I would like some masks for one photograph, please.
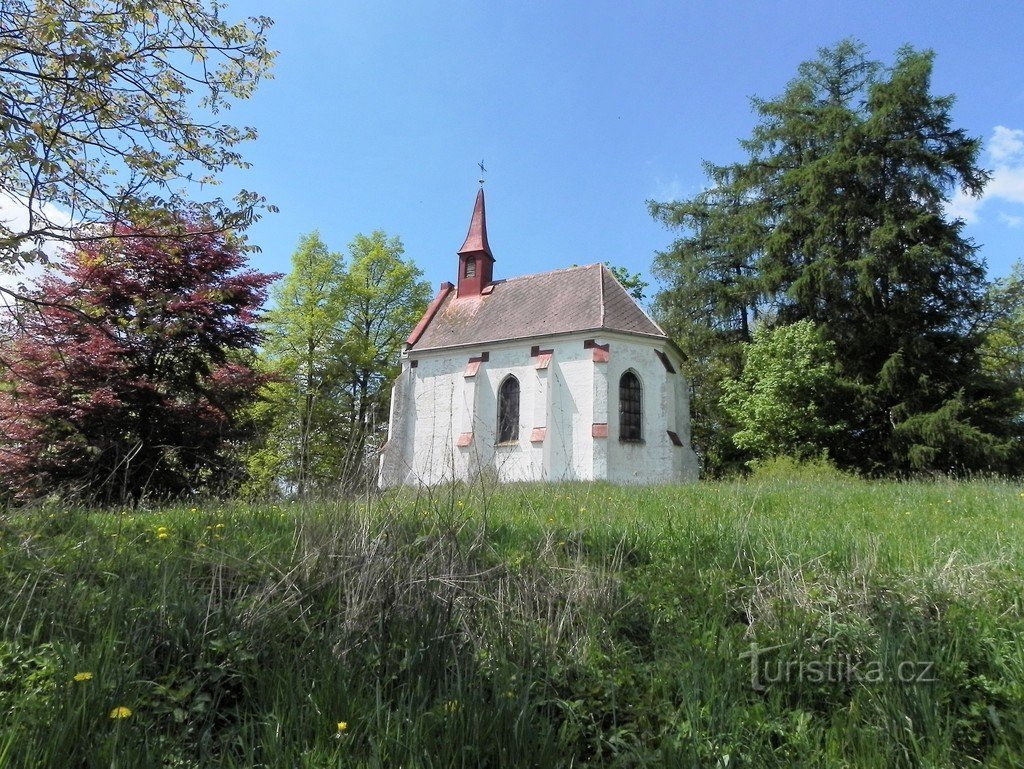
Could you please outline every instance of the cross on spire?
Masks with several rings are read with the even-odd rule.
[[[483,159],[477,164],[480,169],[481,175],[479,182],[481,186],[484,184],[484,175],[486,172],[486,168],[484,167],[484,163]]]

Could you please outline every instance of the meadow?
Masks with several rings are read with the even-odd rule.
[[[156,509],[86,510],[54,502],[0,516],[0,767],[689,767],[1010,767],[1024,764],[1024,490],[999,480],[895,482],[857,480],[834,472],[780,466],[741,480],[659,488],[622,488],[601,484],[457,486],[314,504],[212,502]]]

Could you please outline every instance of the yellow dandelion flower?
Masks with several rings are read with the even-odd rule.
[[[164,540],[165,539],[169,538],[169,536],[168,532],[164,531],[158,533],[158,539]]]
[[[126,719],[132,716],[132,712],[128,707],[122,706],[118,706],[110,711],[109,716],[111,719],[118,720]]]
[[[82,682],[91,680],[93,677],[93,673],[89,672],[81,672],[74,675],[73,680],[77,682]]]
[[[167,527],[163,526],[161,526],[157,528],[158,533],[159,532],[164,532],[168,531]]]
[[[194,507],[190,509],[191,514],[192,513],[197,513],[198,511],[198,509]]]
[[[225,524],[223,523],[217,523],[215,527],[217,529],[221,529],[225,528]]]
[[[337,731],[339,734],[347,730],[348,726],[347,722],[341,721],[337,723]]]

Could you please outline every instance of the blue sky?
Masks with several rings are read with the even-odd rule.
[[[223,192],[255,188],[281,209],[250,229],[250,240],[263,249],[252,261],[262,269],[284,272],[300,235],[317,228],[331,248],[343,251],[355,233],[380,229],[399,237],[433,286],[455,277],[456,255],[467,230],[482,158],[488,170],[486,187],[489,235],[498,278],[605,260],[647,273],[655,252],[668,246],[674,236],[649,217],[644,201],[691,196],[705,184],[701,161],[726,162],[742,158],[738,143],[755,125],[750,96],[776,96],[817,49],[853,35],[867,44],[872,56],[889,62],[903,43],[936,51],[933,93],[956,93],[955,124],[986,141],[982,164],[997,174],[985,200],[956,202],[993,275],[1003,275],[1024,252],[1024,2],[643,2],[326,2],[284,3],[267,0],[229,0],[227,16],[264,14],[276,19],[270,41],[279,54],[274,77],[228,115],[232,121],[255,125],[261,137],[242,151],[254,167],[228,176]]]

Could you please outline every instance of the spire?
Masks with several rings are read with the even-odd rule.
[[[491,283],[494,259],[489,246],[487,237],[484,193],[482,185],[477,195],[469,229],[464,243],[458,252],[459,258],[459,271],[458,296],[479,295],[485,287]]]
[[[463,245],[457,253],[461,255],[467,255],[473,253],[484,253],[493,258],[488,243],[486,225],[484,194],[482,186],[477,195],[468,234]]]

